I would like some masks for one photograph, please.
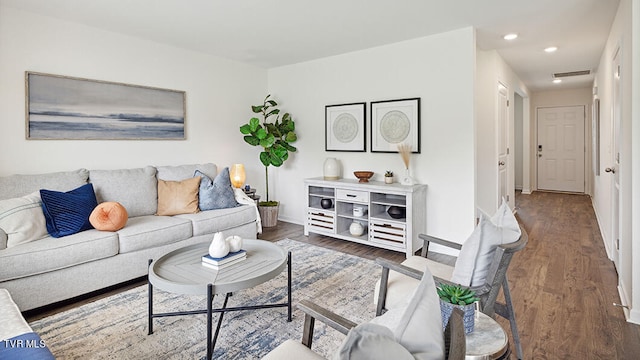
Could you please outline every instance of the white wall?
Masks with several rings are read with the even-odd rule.
[[[620,240],[618,273],[619,277],[619,291],[622,303],[631,306],[631,312],[625,311],[630,321],[640,323],[640,284],[637,269],[640,259],[639,242],[640,234],[633,232],[634,228],[633,221],[637,222],[638,214],[632,215],[632,208],[639,206],[633,203],[635,194],[632,188],[637,188],[639,179],[632,179],[632,172],[637,172],[637,158],[632,157],[632,146],[636,146],[640,139],[637,134],[638,107],[637,96],[634,103],[632,93],[634,71],[632,67],[640,68],[637,47],[637,39],[633,39],[632,34],[637,34],[640,19],[637,1],[622,0],[620,4],[598,67],[595,84],[598,88],[598,95],[600,99],[601,115],[600,130],[601,138],[601,176],[595,178],[593,203],[606,247],[610,253],[612,244],[611,194],[612,178],[602,174],[602,169],[612,164],[614,155],[612,147],[613,120],[612,115],[612,60],[617,49],[621,48],[622,86],[622,114],[620,149],[621,166],[620,171]],[[636,123],[631,120],[635,116]]]
[[[235,162],[256,162],[256,156],[242,140],[238,127],[251,116],[250,105],[261,101],[267,90],[267,72],[263,69],[206,55],[38,15],[2,6],[0,15],[0,176],[17,173],[36,173],[84,168],[122,168],[149,165],[164,165],[203,162],[213,162],[225,166]],[[187,106],[186,129],[186,141],[47,141],[25,140],[25,96],[24,71],[33,71],[186,91]]]
[[[514,180],[515,188],[519,190],[523,190],[523,141],[524,129],[523,125],[524,117],[524,102],[522,96],[516,93],[514,97],[514,131],[515,135],[514,152],[514,166],[515,176]]]
[[[301,224],[306,217],[303,182],[304,178],[322,176],[323,161],[328,157],[336,157],[342,162],[344,177],[351,177],[354,170],[370,170],[376,172],[374,180],[381,180],[385,169],[401,174],[403,166],[400,156],[395,153],[370,153],[370,127],[369,114],[371,101],[421,97],[421,154],[414,154],[411,159],[411,173],[419,183],[428,184],[427,230],[429,234],[463,242],[474,227],[474,99],[475,36],[472,27],[458,30],[418,39],[269,70],[268,76],[269,90],[294,117],[299,137],[297,145],[299,151],[282,168],[272,169],[272,192],[282,203],[280,218]],[[352,102],[367,102],[367,153],[325,152],[325,105],[340,104]]]
[[[631,4],[632,28],[631,34],[635,34],[632,39],[632,52],[631,67],[636,70],[632,71],[631,121],[632,125],[632,181],[632,213],[635,214],[635,219],[640,213],[640,36],[636,35],[640,33],[640,3],[636,1]],[[632,224],[632,274],[640,274],[640,221],[634,221]],[[640,324],[640,276],[632,276],[632,303],[629,321]]]
[[[508,88],[509,111],[509,140],[508,140],[510,151],[508,158],[509,165],[508,183],[510,207],[515,207],[515,165],[513,149],[515,145],[515,112],[513,104],[516,92],[523,98],[523,108],[528,109],[529,104],[528,100],[529,92],[522,82],[496,51],[484,51],[478,50],[476,66],[476,92],[475,96],[476,102],[476,149],[477,183],[476,200],[478,208],[488,214],[493,214],[496,210],[500,201],[498,194],[498,161],[497,138],[498,134],[497,123],[497,102],[498,82]],[[529,119],[523,119],[524,123]]]

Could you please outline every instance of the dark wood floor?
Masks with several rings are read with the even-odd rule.
[[[516,202],[518,217],[529,235],[529,242],[526,248],[517,254],[512,261],[508,274],[524,353],[526,359],[640,359],[640,326],[627,323],[621,309],[612,305],[620,302],[617,291],[617,276],[612,262],[608,260],[589,197],[581,195],[536,192],[531,195],[518,195]],[[369,259],[381,257],[397,261],[404,260],[404,254],[317,235],[304,236],[302,226],[280,221],[277,227],[264,229],[261,239],[272,241],[288,238],[348,253]],[[116,289],[78,302],[28,315],[29,321],[124,290]],[[498,318],[503,327],[508,330],[508,322]],[[141,285],[142,280],[127,287]]]

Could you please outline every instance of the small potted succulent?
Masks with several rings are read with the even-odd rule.
[[[388,170],[387,170],[384,175],[384,182],[387,184],[389,184],[393,183],[393,176],[394,176],[392,171]]]
[[[466,335],[470,333],[474,330],[475,318],[476,302],[480,300],[476,296],[475,291],[458,285],[440,284],[437,288],[437,293],[440,299],[440,303],[443,328],[444,330],[453,311],[454,307],[460,308],[464,312],[463,321]]]

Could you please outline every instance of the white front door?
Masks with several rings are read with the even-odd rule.
[[[509,135],[508,96],[508,90],[503,84],[499,83],[498,86],[497,123],[498,167],[498,207],[503,198],[507,200],[512,208],[514,204],[510,202],[515,199],[510,199],[509,194],[508,177],[510,164],[508,160],[509,148],[508,149],[509,140],[508,133]]]
[[[584,137],[584,129],[585,113],[584,106],[559,107],[539,108],[537,112],[537,123],[538,141],[537,145],[538,183],[538,189],[546,190],[584,193],[584,158],[585,154]]]

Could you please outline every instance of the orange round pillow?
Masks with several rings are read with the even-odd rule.
[[[95,229],[105,231],[116,231],[121,229],[126,225],[128,218],[128,213],[124,206],[117,202],[104,202],[95,207],[90,215],[89,220],[91,224]]]

